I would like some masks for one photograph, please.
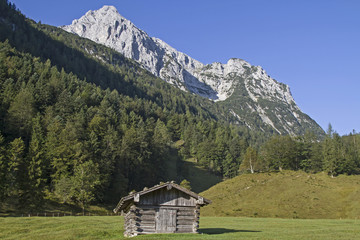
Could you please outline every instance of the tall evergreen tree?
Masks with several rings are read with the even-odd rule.
[[[25,153],[25,144],[21,138],[15,138],[9,145],[8,155],[9,157],[8,168],[7,170],[8,172],[6,181],[8,186],[7,190],[9,195],[15,196],[20,202],[22,204],[26,201],[27,181],[28,181],[27,176],[27,165]]]
[[[28,156],[29,160],[28,167],[28,175],[30,191],[29,195],[30,201],[33,204],[37,207],[41,205],[43,197],[43,193],[47,179],[47,171],[49,167],[48,162],[45,158],[45,154],[44,143],[45,140],[42,127],[41,118],[40,113],[33,119],[31,139],[29,146],[29,151]]]
[[[7,194],[8,188],[7,190],[8,181],[7,183],[8,165],[8,160],[7,156],[5,140],[0,131],[0,199],[1,201],[4,200]]]

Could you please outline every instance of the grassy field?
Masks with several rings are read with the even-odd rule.
[[[299,171],[284,171],[275,173],[245,174],[222,182],[199,194],[213,201],[212,203],[202,209],[202,216],[224,216],[285,218],[330,219],[360,219],[360,175],[352,176],[340,176],[333,178],[324,173],[310,174]]]
[[[201,234],[172,234],[150,235],[139,236],[131,239],[278,239],[360,239],[360,220],[339,220],[289,219],[257,218],[217,217],[202,217],[200,225]],[[0,218],[0,239],[106,239],[124,239],[123,234],[123,217],[95,217],[40,217]]]

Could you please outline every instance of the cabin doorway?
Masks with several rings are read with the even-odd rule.
[[[176,209],[160,208],[158,209],[157,209],[155,218],[156,224],[156,232],[159,233],[172,233],[176,232],[176,221],[177,211]]]

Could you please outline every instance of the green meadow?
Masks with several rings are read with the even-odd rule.
[[[320,219],[360,219],[360,175],[354,175],[350,176],[342,175],[333,178],[324,173],[311,174],[300,171],[284,171],[280,172],[273,172],[253,174],[245,174],[222,182],[199,194],[212,200],[212,204],[204,207],[201,211],[202,216],[221,216],[244,217],[281,218]]]
[[[227,217],[202,217],[200,224],[200,234],[169,234],[143,235],[132,239],[278,239],[360,239],[360,220],[306,219],[255,218]],[[117,216],[110,216],[72,217],[12,217],[0,218],[0,239],[108,239],[124,239],[123,234],[123,217]]]

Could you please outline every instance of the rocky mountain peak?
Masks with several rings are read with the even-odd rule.
[[[130,21],[119,14],[114,6],[105,6],[98,10],[89,11],[81,18],[73,21],[71,25],[60,27],[67,31],[89,39],[112,48],[121,53],[126,57],[134,59],[145,69],[169,83],[181,89],[224,104],[235,118],[237,123],[246,125],[250,128],[259,128],[258,124],[254,122],[254,118],[261,119],[265,125],[279,133],[298,134],[308,127],[313,128],[320,128],[316,123],[298,108],[292,96],[288,86],[273,79],[259,66],[254,66],[242,59],[232,58],[225,64],[217,62],[206,65],[175,49],[162,40],[154,37],[150,37],[147,33],[138,28]]]

